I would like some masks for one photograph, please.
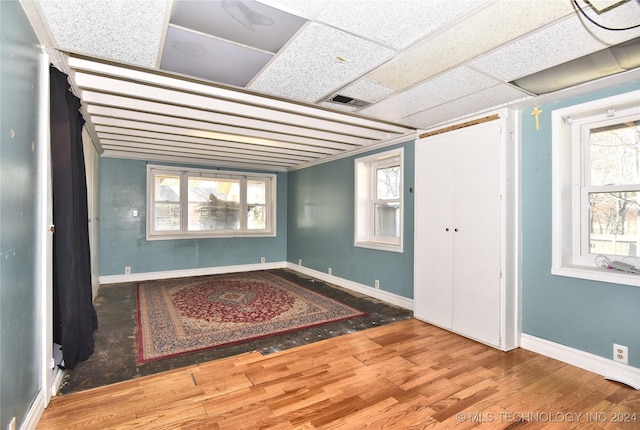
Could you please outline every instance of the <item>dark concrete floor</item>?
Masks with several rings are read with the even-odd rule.
[[[186,366],[257,350],[264,355],[329,338],[393,322],[411,318],[413,312],[327,283],[286,269],[277,269],[270,272],[302,286],[337,300],[367,313],[367,315],[311,328],[234,345],[222,347],[143,364],[137,363],[136,320],[136,283],[124,283],[101,286],[95,300],[95,305],[98,316],[99,328],[94,334],[95,347],[93,355],[86,361],[78,363],[74,369],[68,370],[59,393],[62,395]]]

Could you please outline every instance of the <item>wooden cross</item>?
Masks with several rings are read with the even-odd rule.
[[[539,131],[540,129],[539,115],[543,112],[540,108],[539,110],[539,106],[535,106],[534,110],[531,113],[532,116],[535,116],[535,120],[536,130]]]

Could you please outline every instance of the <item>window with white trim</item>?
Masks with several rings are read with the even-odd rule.
[[[640,268],[640,118],[639,91],[557,110],[553,114],[553,230],[553,274],[620,283],[640,284],[640,275],[608,269],[613,261],[619,261]]]
[[[188,169],[165,166],[147,165],[147,240],[165,239],[252,236],[275,236],[275,210],[276,176],[269,174],[261,174],[199,169]]]
[[[395,150],[388,151],[356,159],[355,166],[355,246],[399,252],[403,251],[403,160],[403,147]]]

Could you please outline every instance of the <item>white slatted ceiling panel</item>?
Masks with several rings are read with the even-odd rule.
[[[333,157],[404,136],[412,139],[416,129],[405,126],[260,95],[245,91],[172,75],[168,73],[134,68],[72,55],[68,57],[68,69],[82,102],[87,121],[105,156],[164,161],[186,162],[223,167],[240,167],[252,169],[283,171],[328,157]]]

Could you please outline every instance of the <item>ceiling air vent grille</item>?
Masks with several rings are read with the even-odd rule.
[[[338,94],[328,99],[327,102],[336,104],[345,105],[361,108],[368,106],[372,103],[361,100],[346,96]]]

